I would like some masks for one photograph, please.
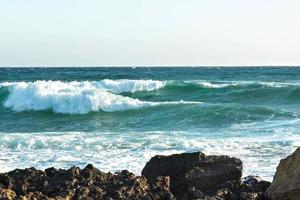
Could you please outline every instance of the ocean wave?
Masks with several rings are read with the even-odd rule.
[[[204,88],[223,88],[231,86],[236,86],[239,84],[237,83],[213,83],[205,81],[197,81],[197,84]]]
[[[145,107],[172,104],[183,104],[200,103],[198,102],[187,102],[183,101],[165,102],[154,102],[144,101],[112,93],[113,89],[117,93],[128,91],[134,92],[132,91],[152,90],[161,86],[162,83],[158,82],[136,81],[111,81],[106,80],[99,82],[72,82],[50,81],[23,82],[7,83],[2,83],[2,87],[8,87],[10,93],[4,103],[5,107],[10,108],[16,111],[37,110],[46,110],[50,109],[58,113],[81,114],[85,114],[89,112],[102,110],[103,111],[110,112],[134,109]]]
[[[259,175],[271,180],[280,159],[284,158],[296,149],[300,143],[300,135],[289,133],[280,133],[268,136],[263,136],[225,137],[207,138],[196,133],[186,132],[166,131],[115,133],[99,131],[101,132],[53,132],[31,133],[1,133],[0,144],[0,148],[3,149],[0,153],[0,158],[10,158],[0,160],[0,165],[4,166],[0,171],[8,171],[28,165],[43,169],[54,165],[61,168],[67,168],[73,165],[85,165],[88,163],[93,163],[104,171],[128,169],[138,175],[147,161],[153,156],[158,154],[163,155],[186,152],[201,151],[207,154],[235,156],[242,159],[244,166],[244,176],[249,175]]]
[[[100,81],[73,81],[69,82],[59,81],[12,82],[6,82],[0,83],[0,104],[15,111],[38,110],[52,110],[57,113],[84,114],[95,111],[113,112],[161,105],[180,104],[189,104],[202,103],[199,100],[210,98],[208,95],[221,95],[221,101],[225,100],[235,102],[252,101],[251,97],[261,97],[261,101],[275,96],[283,101],[291,102],[290,100],[297,102],[299,98],[298,94],[300,83],[296,82],[288,82],[234,81],[213,81],[199,80],[183,81],[133,80],[124,79],[116,80],[105,79]],[[177,95],[174,101],[155,101],[139,100],[147,93],[155,90],[160,90],[160,95],[168,95],[172,92]],[[179,101],[182,97],[190,92],[199,92],[195,98],[188,101]],[[212,89],[202,94],[201,89]],[[225,93],[219,88],[230,88]],[[126,94],[128,93],[137,93],[135,94]],[[286,89],[285,87],[291,87]]]
[[[13,86],[22,84],[31,83],[38,85],[42,85],[49,84],[57,85],[57,87],[61,87],[62,86],[66,88],[71,88],[78,87],[92,89],[100,89],[107,90],[114,93],[132,92],[132,93],[140,91],[149,91],[156,90],[165,86],[166,82],[167,81],[151,80],[135,80],[123,79],[117,80],[103,79],[105,80],[97,81],[80,81],[82,82],[74,81],[70,82],[54,81],[46,81],[24,82],[6,82],[0,83],[0,87],[2,87]]]
[[[166,85],[166,81],[151,80],[129,80],[127,79],[115,80],[106,79],[98,82],[92,82],[92,84],[100,88],[106,89],[114,93],[132,92],[130,93],[132,93],[140,91],[150,91],[159,89],[165,86]]]
[[[197,80],[194,80],[190,81],[185,81],[185,83],[195,84],[203,88],[218,88],[237,87],[241,87],[256,86],[260,86],[272,88],[278,88],[296,86],[300,86],[300,83],[298,82],[285,82],[265,81],[215,81]]]
[[[42,84],[46,83],[59,85],[63,84],[67,84],[67,87],[83,87],[91,89],[101,89],[109,91],[113,93],[118,94],[128,92],[132,93],[145,91],[145,92],[162,89],[167,86],[176,87],[185,87],[185,88],[197,86],[200,88],[209,88],[213,89],[216,88],[239,87],[260,86],[272,88],[293,87],[300,87],[300,82],[287,82],[265,81],[220,81],[198,80],[179,81],[173,80],[163,80],[165,81],[157,80],[137,80],[123,79],[113,80],[109,79],[105,79],[100,81],[73,81],[69,82],[57,81],[46,81],[24,82],[4,82],[0,83],[0,88],[3,87],[13,86],[15,85],[27,83]]]

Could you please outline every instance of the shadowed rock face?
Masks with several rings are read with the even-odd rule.
[[[149,184],[145,178],[137,176],[125,170],[116,174],[104,173],[95,168],[91,165],[87,165],[87,167],[81,170],[79,167],[73,167],[67,170],[51,168],[41,171],[34,168],[30,168],[22,170],[18,169],[7,173],[0,174],[0,199],[43,199],[47,200],[52,199],[117,199],[174,199],[173,195],[169,192],[169,181],[168,177],[159,177],[156,181],[151,184]]]
[[[241,180],[242,170],[242,163],[240,159],[228,157],[229,156],[207,156],[200,152],[176,154],[169,156],[155,156],[148,162],[142,172],[142,175],[146,177],[150,182],[154,182],[157,177],[162,176],[170,176],[170,182],[171,192],[175,195],[177,199],[204,199],[208,200],[219,199],[219,200],[226,199],[234,200],[251,199],[264,199],[264,192],[270,183],[262,180],[257,177],[249,177],[243,181]]]
[[[226,156],[207,156],[199,152],[194,153],[186,153],[167,156],[155,156],[148,162],[142,172],[145,177],[136,176],[125,170],[115,174],[109,173],[104,173],[95,168],[91,165],[87,165],[84,169],[73,167],[67,170],[49,168],[44,171],[29,168],[22,170],[18,169],[7,173],[0,174],[0,199],[15,200],[17,199],[28,200],[90,200],[97,199],[110,200],[114,199],[119,200],[125,199],[134,200],[171,200],[175,199],[200,200],[264,200],[264,194],[270,183],[262,180],[256,176],[251,176],[241,179],[242,169],[242,163],[239,159]]]
[[[298,148],[294,153],[286,158],[281,160],[278,166],[275,174],[274,179],[271,185],[268,189],[266,193],[267,197],[273,200],[299,200],[300,198],[300,148]]]

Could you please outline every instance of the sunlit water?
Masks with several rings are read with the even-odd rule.
[[[273,177],[279,160],[291,153],[300,145],[300,68],[254,68],[0,68],[0,172],[33,166],[42,169],[52,166],[66,168],[75,165],[83,167],[90,162],[103,171],[114,171],[126,169],[139,174],[147,161],[156,154],[169,154],[183,152],[201,151],[207,154],[224,154],[241,158],[244,164],[244,175],[259,175],[269,180]]]

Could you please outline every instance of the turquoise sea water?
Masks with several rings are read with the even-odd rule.
[[[52,166],[64,168],[74,165],[84,166],[88,163],[92,163],[104,171],[114,171],[126,168],[138,174],[149,159],[156,154],[167,154],[183,152],[200,151],[209,154],[225,154],[241,158],[244,163],[244,175],[255,174],[271,180],[280,159],[288,155],[300,145],[300,68],[269,67],[233,68],[195,68],[186,68],[0,68],[0,171],[5,171],[32,166],[42,169]]]

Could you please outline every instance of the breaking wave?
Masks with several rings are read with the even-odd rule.
[[[97,111],[101,110],[106,112],[110,112],[141,108],[145,107],[169,104],[183,104],[200,103],[198,102],[187,102],[183,101],[163,102],[156,102],[144,101],[120,95],[119,93],[127,92],[146,91],[154,90],[164,86],[164,82],[159,81],[133,80],[104,80],[99,82],[76,82],[46,81],[24,82],[2,83],[0,86],[8,88],[9,94],[4,103],[5,107],[10,108],[16,111],[37,110],[48,110],[50,109],[58,113],[81,114],[85,114],[92,111]]]
[[[99,81],[73,81],[69,82],[59,81],[10,82],[6,82],[0,83],[0,104],[7,108],[17,111],[38,110],[51,110],[57,113],[79,114],[83,114],[100,111],[111,112],[142,108],[153,106],[175,104],[192,104],[201,103],[207,94],[216,95],[223,95],[220,101],[236,99],[241,102],[251,100],[252,96],[268,99],[275,97],[288,102],[297,102],[299,98],[300,83],[296,82],[266,82],[244,81],[209,81],[201,80],[179,81],[140,80],[133,80],[125,79],[115,80],[106,79]],[[155,101],[141,100],[140,97],[143,98],[144,92],[156,91],[159,90],[161,95],[173,93],[175,95],[180,94],[179,98],[172,101]],[[201,97],[193,101],[181,101],[181,97],[194,91],[200,92]],[[228,93],[221,93],[226,90]]]
[[[193,85],[197,85],[203,88],[218,88],[237,87],[247,87],[252,86],[261,87],[278,88],[296,86],[300,86],[300,83],[298,82],[285,82],[265,81],[211,81],[211,82],[203,80],[193,80],[191,81],[185,81],[185,83]]]

